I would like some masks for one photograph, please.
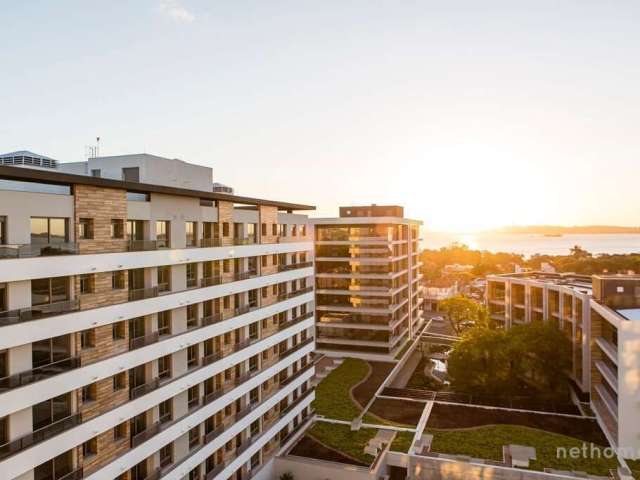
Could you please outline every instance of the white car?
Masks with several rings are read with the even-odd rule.
[[[435,317],[431,317],[431,320],[435,322],[442,322],[444,321],[444,317],[440,316],[433,316]]]

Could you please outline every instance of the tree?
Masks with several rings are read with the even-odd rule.
[[[571,256],[578,259],[584,259],[592,256],[591,255],[591,254],[578,245],[574,245],[570,250]]]
[[[536,323],[515,326],[507,330],[475,327],[465,332],[460,341],[454,345],[448,359],[448,372],[454,390],[473,394],[504,395],[515,395],[532,394],[549,399],[565,399],[566,391],[566,374],[571,364],[571,344],[562,331],[552,325]]]
[[[446,316],[456,334],[459,335],[467,328],[472,325],[481,326],[488,326],[488,312],[484,306],[459,294],[458,296],[443,300],[440,304],[439,308]]]

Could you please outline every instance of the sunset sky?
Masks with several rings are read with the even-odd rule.
[[[320,216],[335,216],[339,204],[391,203],[405,205],[407,215],[424,220],[427,229],[464,231],[513,224],[602,224],[639,225],[640,120],[640,2],[636,1],[378,1],[243,1],[149,0],[132,2],[7,2],[2,7],[0,152],[27,149],[65,161],[82,161],[86,146],[102,137],[102,155],[146,152],[211,166],[217,181],[231,185],[239,194],[316,204]]]

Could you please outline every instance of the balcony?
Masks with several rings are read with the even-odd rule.
[[[289,384],[301,376],[315,366],[311,363],[303,367],[296,372],[284,379],[279,382],[280,386],[283,387]]]
[[[217,464],[213,469],[206,473],[206,474],[204,478],[206,480],[212,480],[218,476],[226,467],[226,462],[224,461],[222,462]]]
[[[200,248],[222,247],[222,239],[220,238],[202,238],[199,243]]]
[[[134,252],[145,251],[149,251],[156,250],[160,248],[156,240],[129,240],[127,247],[128,251]]]
[[[154,436],[161,431],[161,421],[156,421],[151,426],[147,428],[143,431],[131,436],[130,443],[132,449],[136,447],[148,439]]]
[[[288,321],[284,322],[278,324],[277,330],[280,331],[290,327],[305,320],[313,317],[314,313],[313,312],[309,312],[309,313],[304,314],[297,317]]]
[[[75,369],[80,367],[80,357],[71,357],[66,359],[54,362],[46,365],[40,366],[30,370],[14,374],[0,379],[0,391],[16,388],[44,379]]]
[[[147,288],[131,289],[128,292],[128,297],[129,301],[134,301],[146,299],[156,297],[158,296],[158,287],[151,287]]]
[[[129,343],[130,350],[137,349],[151,344],[159,342],[159,332],[156,331],[144,336],[132,338]]]
[[[299,289],[295,291],[287,293],[279,294],[277,298],[278,302],[286,300],[303,294],[312,292],[313,291],[313,287],[308,287],[300,289]]]
[[[28,258],[48,256],[67,255],[75,255],[79,253],[78,244],[76,243],[66,242],[64,243],[34,244],[10,245],[0,245],[0,259],[19,258]]]
[[[155,378],[150,381],[144,384],[139,385],[129,389],[129,394],[130,400],[140,397],[160,387],[160,378]]]
[[[79,310],[79,299],[74,299],[48,304],[41,305],[8,311],[0,312],[0,326],[10,325],[16,323],[40,319],[52,316],[73,312]]]
[[[46,426],[24,436],[4,444],[0,446],[0,459],[2,459],[55,436],[79,424],[81,419],[80,414],[76,413]]]
[[[313,262],[301,262],[299,263],[292,264],[286,265],[278,265],[278,272],[281,272],[288,271],[296,269],[312,267],[313,266]]]
[[[255,237],[234,237],[233,240],[233,245],[239,246],[242,245],[252,245],[257,243],[257,241]]]
[[[208,433],[204,434],[202,442],[204,446],[205,445],[209,443],[221,435],[224,430],[224,426],[223,423]]]
[[[59,477],[55,477],[55,480],[80,480],[85,477],[84,476],[83,471],[83,467],[81,467],[77,469],[76,470]]]

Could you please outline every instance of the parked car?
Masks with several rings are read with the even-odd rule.
[[[440,316],[433,316],[435,317],[431,317],[431,320],[435,322],[442,322],[444,321],[444,317]]]

